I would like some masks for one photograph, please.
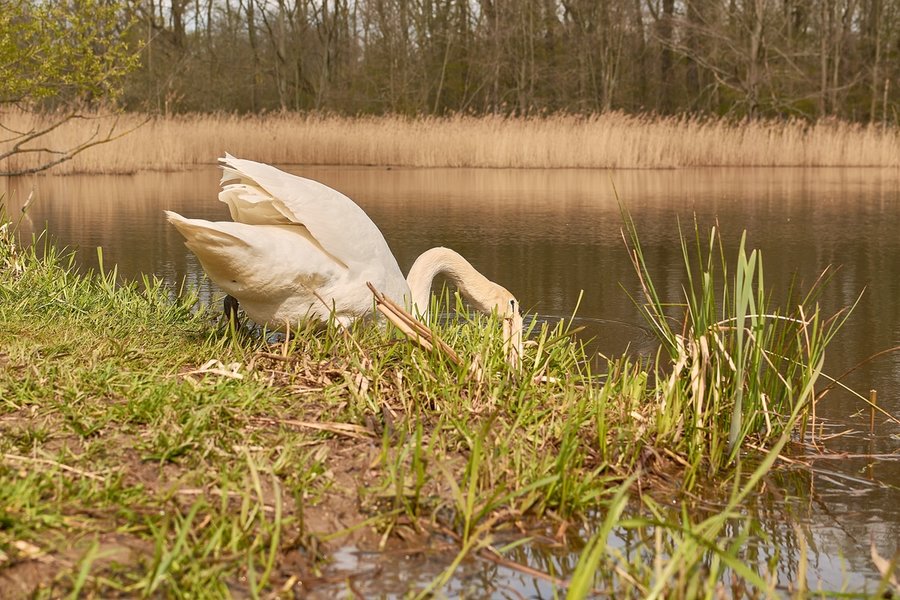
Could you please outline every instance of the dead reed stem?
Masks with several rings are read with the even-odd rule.
[[[870,409],[870,435],[874,435],[875,425],[875,414],[877,406],[877,390],[871,389],[869,393]]]
[[[411,340],[428,351],[432,351],[435,346],[456,365],[461,364],[461,360],[456,352],[442,340],[431,332],[427,327],[398,305],[378,291],[371,282],[367,282],[367,286],[372,292],[376,305],[376,309],[383,315]]]
[[[661,168],[711,166],[845,166],[900,167],[900,131],[831,120],[809,123],[798,121],[749,121],[737,123],[720,119],[636,116],[613,112],[588,117],[564,115],[532,118],[482,117],[465,116],[409,118],[398,116],[349,117],[313,114],[282,113],[262,115],[201,114],[152,118],[125,137],[90,149],[54,168],[54,173],[129,173],[141,170],[177,170],[213,162],[225,152],[274,164],[385,165],[416,167],[564,168]],[[76,120],[51,131],[39,145],[51,148],[75,147],[88,135],[86,123]],[[0,113],[0,124],[19,131],[40,127],[43,116],[9,109]],[[149,118],[145,114],[110,115],[124,131]],[[36,153],[13,156],[6,167],[26,168],[44,156]],[[6,147],[0,138],[0,152]]]

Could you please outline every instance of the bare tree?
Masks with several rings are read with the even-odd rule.
[[[545,111],[599,112],[613,110],[687,111],[739,116],[839,116],[873,120],[876,113],[892,115],[899,92],[884,83],[900,76],[899,4],[891,0],[175,0],[138,0],[142,36],[148,44],[141,69],[131,77],[126,98],[130,106],[168,110],[327,110],[351,113],[447,114],[457,111],[505,114],[529,114]]]

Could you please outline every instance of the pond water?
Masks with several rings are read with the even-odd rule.
[[[874,354],[900,344],[900,170],[854,169],[695,169],[647,171],[413,169],[288,167],[290,171],[324,182],[357,200],[381,229],[405,273],[420,252],[439,244],[457,249],[488,277],[514,291],[526,311],[549,320],[576,315],[601,353],[650,352],[655,347],[628,295],[638,295],[638,284],[622,242],[619,201],[630,211],[661,297],[680,301],[683,273],[678,226],[691,231],[695,217],[702,232],[717,222],[732,258],[744,229],[749,247],[762,249],[767,287],[778,299],[794,277],[807,288],[829,264],[840,269],[820,300],[827,314],[853,303],[862,291],[862,299],[828,354],[825,371],[836,376]],[[780,471],[772,476],[779,493],[759,495],[753,506],[765,532],[779,542],[778,567],[783,584],[795,578],[798,553],[796,522],[809,545],[809,585],[814,589],[873,589],[877,576],[869,556],[871,542],[888,558],[897,551],[900,534],[900,424],[879,416],[873,436],[869,434],[869,411],[849,392],[834,390],[816,408],[827,432],[849,432],[821,443],[823,451],[846,454],[839,458],[810,459],[814,467]],[[122,277],[154,273],[174,283],[182,280],[210,295],[216,294],[177,232],[163,221],[163,208],[194,217],[227,219],[227,209],[215,199],[220,171],[212,166],[184,173],[143,173],[130,176],[49,176],[0,181],[13,215],[32,191],[34,199],[23,224],[26,229],[47,230],[55,240],[79,250],[83,265],[96,266],[96,247],[102,246],[105,265],[116,264]],[[900,417],[900,352],[891,352],[866,363],[843,380],[864,395],[876,388],[880,407]],[[453,594],[494,584],[530,598],[553,595],[550,585],[493,566],[489,572],[469,566],[457,577]],[[535,547],[522,550],[521,560],[565,574],[578,557],[569,552],[544,553]],[[379,561],[346,549],[334,566],[353,571]],[[397,580],[409,585],[407,562],[391,560],[379,564],[379,580],[397,568]],[[424,581],[447,565],[453,556],[416,564]]]

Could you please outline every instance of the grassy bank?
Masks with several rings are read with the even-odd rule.
[[[391,329],[362,324],[349,331],[309,328],[281,341],[222,326],[189,295],[174,297],[157,282],[120,286],[114,272],[80,276],[49,246],[43,259],[15,244],[8,223],[0,235],[0,588],[38,595],[202,596],[313,593],[326,589],[328,558],[343,543],[371,549],[449,547],[457,557],[430,585],[411,585],[413,594],[442,586],[465,557],[505,562],[535,522],[565,540],[567,528],[597,530],[576,569],[550,578],[576,598],[596,587],[633,597],[689,597],[729,586],[771,593],[775,584],[766,563],[747,565],[746,533],[738,510],[809,410],[827,342],[838,322],[820,318],[812,295],[786,316],[765,305],[758,254],[741,252],[735,275],[740,284],[723,296],[716,280],[731,281],[720,269],[716,236],[684,249],[689,273],[704,273],[675,332],[669,328],[672,306],[656,298],[635,237],[631,239],[634,260],[646,286],[645,312],[664,344],[654,365],[617,358],[598,374],[566,324],[531,328],[521,371],[511,371],[502,354],[499,325],[480,317],[435,325],[435,332],[459,353],[462,363],[417,348]],[[728,502],[708,518],[670,510],[653,500],[653,489],[668,498],[702,485],[732,490]],[[748,480],[735,478],[746,445],[775,448]],[[639,551],[626,555],[605,543],[612,528],[633,531]]]
[[[114,142],[94,147],[54,169],[58,173],[128,173],[143,169],[174,170],[212,162],[226,151],[263,162],[283,164],[373,165],[425,167],[568,168],[658,168],[708,166],[900,166],[900,131],[833,121],[815,123],[772,121],[734,122],[684,117],[659,118],[611,113],[590,117],[552,116],[542,118],[456,117],[411,119],[395,116],[354,118],[290,113],[259,116],[197,115],[152,118],[136,114],[69,122],[32,143],[31,147],[72,148],[90,138],[98,128],[103,134],[138,129]],[[8,111],[0,114],[2,125],[22,132],[39,126],[40,116]],[[20,154],[7,166],[24,168],[49,157],[48,153]]]

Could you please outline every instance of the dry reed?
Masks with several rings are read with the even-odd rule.
[[[707,166],[863,166],[900,167],[900,130],[828,120],[811,123],[796,121],[749,121],[737,123],[721,119],[635,116],[613,113],[585,117],[566,115],[531,118],[454,116],[445,118],[386,116],[348,117],[325,115],[285,113],[249,116],[199,114],[152,118],[132,133],[113,142],[94,147],[54,169],[56,173],[124,173],[142,170],[177,170],[200,164],[209,164],[226,151],[269,163],[321,165],[386,165],[420,167],[567,168],[661,168]],[[88,139],[97,121],[72,121],[52,132],[40,146],[60,148],[71,147]],[[42,118],[29,112],[0,112],[0,124],[23,131],[40,123]],[[41,154],[14,156],[0,171],[32,166]],[[118,115],[118,130],[130,129],[149,118],[144,114]]]

